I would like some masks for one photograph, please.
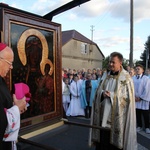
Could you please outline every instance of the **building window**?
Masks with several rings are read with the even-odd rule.
[[[86,43],[81,43],[81,53],[84,54],[88,54],[89,52],[89,45]]]

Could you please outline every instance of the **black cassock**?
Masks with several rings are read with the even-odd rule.
[[[4,108],[8,108],[7,109],[13,106],[12,99],[10,92],[3,78],[1,76],[0,78],[0,150],[11,150],[11,142],[3,142],[3,138],[7,125],[7,120],[6,115],[4,109]]]

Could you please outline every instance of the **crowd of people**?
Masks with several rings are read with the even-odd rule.
[[[137,150],[136,137],[136,133],[145,130],[146,134],[150,134],[149,122],[150,98],[150,69],[144,70],[143,66],[139,64],[132,68],[128,66],[124,69],[122,65],[123,57],[120,53],[115,52],[110,55],[109,67],[106,69],[94,68],[85,70],[85,68],[79,69],[78,70],[65,68],[62,69],[62,81],[63,89],[67,88],[68,98],[64,97],[65,93],[65,90],[62,91],[63,99],[63,104],[65,112],[67,116],[83,116],[86,118],[90,118],[91,125],[101,126],[103,128],[110,128],[109,132],[105,129],[100,131],[99,129],[91,129],[90,134],[89,145],[96,145],[96,150],[105,148],[106,149],[111,149],[115,150],[119,149],[128,150]]]
[[[62,69],[63,87],[62,97],[63,101],[63,107],[65,112],[67,116],[85,116],[86,118],[90,118],[91,113],[92,103],[93,102],[96,90],[99,84],[99,82],[101,78],[104,71],[99,68],[95,69],[95,68],[91,70],[92,69],[88,69],[86,72],[85,68],[82,68],[82,70],[68,69]]]
[[[94,126],[101,127],[101,129],[95,128],[90,128],[89,141],[89,145],[94,145],[97,150],[137,150],[137,137],[136,133],[144,130],[148,134],[150,134],[149,121],[150,93],[150,68],[145,71],[143,65],[137,65],[133,68],[127,67],[125,71],[122,65],[123,59],[123,55],[117,52],[110,53],[110,57],[108,69],[103,69],[98,68],[90,69],[85,70],[84,68],[80,70],[70,69],[62,69],[62,100],[65,116],[83,116],[90,119],[91,125]],[[24,113],[27,109],[26,100],[25,96],[18,101],[15,94],[14,94],[12,98],[10,92],[4,79],[6,76],[9,70],[13,69],[14,54],[11,48],[4,43],[0,43],[0,104],[0,149],[17,150],[16,143],[17,138],[20,127],[20,114]]]

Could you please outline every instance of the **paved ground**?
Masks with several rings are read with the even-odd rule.
[[[138,145],[138,150],[150,150],[150,149],[148,149],[139,144]]]
[[[94,150],[94,147],[90,148],[89,146],[88,148],[88,140],[89,128],[72,125],[63,125],[57,129],[44,133],[36,137],[29,139],[40,144],[42,144],[55,148],[55,150]],[[138,137],[139,138],[138,140],[140,144],[138,144],[138,150],[150,150],[150,149],[147,144],[147,142],[144,138],[148,139],[149,143],[148,141],[148,145],[150,142],[149,137],[150,139],[150,135],[143,135],[145,134],[143,130],[143,134],[142,131]],[[41,148],[32,146],[27,144],[23,144],[19,143],[19,147],[18,150],[44,150]],[[89,124],[89,120],[82,118],[78,117],[71,118],[73,117],[69,117],[68,120],[70,121],[82,123]],[[140,139],[146,141],[146,143],[144,143],[143,141],[142,145],[141,145]],[[144,145],[146,144],[147,148],[143,146],[141,146]]]
[[[145,131],[140,131],[140,132],[138,132],[138,134],[137,134],[137,141],[138,141],[138,143],[140,143],[140,145],[139,145],[139,150],[150,150],[150,134],[146,134]],[[144,145],[142,146],[142,145]],[[144,146],[144,147],[143,147]]]

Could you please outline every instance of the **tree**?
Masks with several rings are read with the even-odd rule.
[[[146,65],[146,50],[144,50],[140,57],[141,60],[137,61],[136,64],[136,65],[139,64],[143,65],[145,69]]]
[[[149,57],[148,64],[148,68],[150,68],[150,36],[148,36],[148,38],[145,44],[144,43],[145,49],[141,55],[140,58],[142,60],[137,62],[145,67],[146,67],[146,59],[148,59]]]
[[[106,69],[108,68],[109,58],[109,56],[105,57],[105,58],[102,63],[102,67]]]
[[[147,67],[150,68],[150,36],[148,36],[148,39],[146,43],[145,44],[146,58],[148,61]]]

